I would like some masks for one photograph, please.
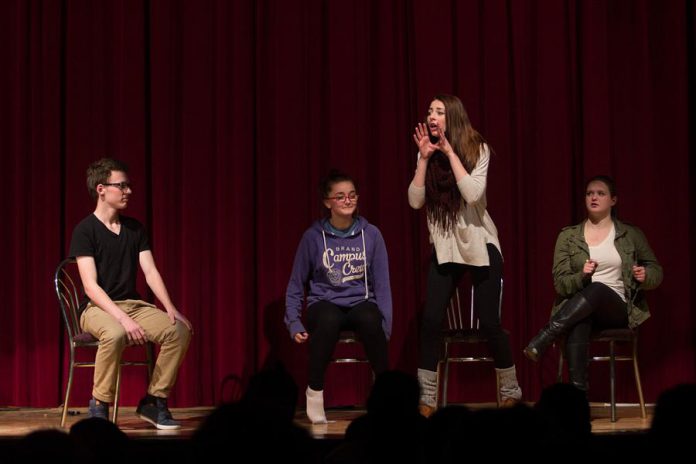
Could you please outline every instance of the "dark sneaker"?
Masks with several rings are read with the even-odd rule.
[[[87,418],[100,418],[108,421],[109,411],[109,407],[108,403],[99,402],[98,404],[95,398],[93,398],[89,401],[88,414]]]
[[[140,418],[150,423],[160,430],[173,430],[181,428],[181,423],[173,419],[172,415],[167,406],[167,399],[148,395],[139,402],[136,412]]]

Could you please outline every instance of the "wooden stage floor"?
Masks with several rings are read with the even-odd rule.
[[[130,438],[163,438],[189,438],[213,408],[208,407],[180,408],[171,408],[175,418],[182,421],[182,429],[174,431],[159,431],[136,416],[134,407],[120,407],[118,425]],[[34,408],[0,408],[0,438],[17,438],[36,430],[48,428],[59,428],[61,409],[57,408],[38,409]],[[614,423],[610,421],[608,404],[592,403],[592,431],[596,434],[614,434],[640,432],[648,430],[652,419],[652,406],[648,406],[648,416],[645,420],[640,417],[640,411],[638,405],[620,405],[618,409],[618,421]],[[296,423],[308,429],[315,439],[343,439],[346,428],[353,419],[364,413],[363,410],[350,409],[334,410],[327,410],[328,424],[311,425],[303,412],[297,412]],[[80,414],[68,416],[66,427],[86,417],[87,412],[86,408],[73,408]],[[471,409],[494,407],[492,403],[466,404]]]

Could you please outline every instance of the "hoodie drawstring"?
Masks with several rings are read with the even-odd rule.
[[[365,295],[365,299],[368,300],[369,298],[369,293],[367,275],[368,270],[367,267],[366,255],[367,253],[365,242],[364,231],[364,229],[361,229],[361,232],[363,248],[364,271],[364,279],[366,292]]]

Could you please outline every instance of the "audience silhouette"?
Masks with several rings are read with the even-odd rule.
[[[590,408],[585,393],[571,384],[556,384],[545,388],[533,409],[521,403],[512,408],[473,410],[463,406],[450,406],[439,409],[427,420],[419,412],[419,385],[416,376],[398,371],[385,371],[377,377],[367,402],[367,412],[349,424],[342,442],[327,440],[322,445],[312,442],[308,430],[294,422],[299,390],[292,377],[279,363],[253,376],[240,401],[220,405],[204,421],[190,440],[172,448],[160,441],[149,447],[133,441],[113,423],[99,418],[85,419],[74,424],[68,433],[54,429],[34,431],[14,443],[14,452],[4,453],[4,462],[101,463],[126,463],[135,459],[148,461],[159,457],[169,462],[214,462],[252,456],[255,461],[311,464],[378,463],[388,462],[440,464],[461,462],[483,453],[495,461],[522,460],[533,459],[536,463],[557,461],[585,463],[596,456],[603,459],[678,458],[690,450],[696,414],[696,383],[681,384],[664,391],[658,398],[649,432],[618,435],[592,434]]]
[[[22,438],[18,444],[15,462],[20,463],[41,463],[50,462],[53,464],[72,464],[74,461],[74,445],[69,435],[60,430],[52,429],[45,429],[32,432]]]
[[[255,461],[266,462],[306,463],[315,461],[312,451],[310,436],[306,430],[293,423],[294,414],[297,402],[298,388],[292,377],[281,365],[277,364],[258,373],[250,381],[249,386],[241,401],[220,406],[206,419],[193,436],[193,449],[195,460],[203,462],[218,462],[221,457],[228,460],[239,456],[253,456]]]
[[[543,390],[539,400],[534,407],[539,414],[544,428],[544,440],[556,447],[564,447],[570,445],[586,444],[591,436],[590,408],[586,393],[570,383],[557,383]]]
[[[344,443],[340,445],[327,457],[325,462],[333,464],[359,462],[377,463],[382,462],[423,462],[423,445],[427,421],[418,411],[420,392],[419,385],[415,376],[398,371],[386,371],[377,376],[367,402],[367,413],[353,421],[347,428]]]
[[[126,434],[114,423],[100,418],[88,418],[75,423],[70,429],[70,436],[75,446],[75,454],[76,462],[85,464],[98,462],[99,464],[124,463],[130,456],[130,443]]]
[[[696,432],[696,391],[696,383],[687,383],[675,386],[661,393],[656,404],[649,434],[650,436],[651,452],[655,455],[662,455],[666,457],[682,457],[688,455],[693,446],[691,440]]]

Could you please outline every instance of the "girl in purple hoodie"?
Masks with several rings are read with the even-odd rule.
[[[322,204],[328,213],[327,217],[314,223],[304,234],[298,247],[286,293],[285,323],[293,340],[298,343],[309,343],[309,362],[307,396],[307,414],[312,423],[326,423],[323,401],[324,374],[342,330],[354,330],[362,342],[375,375],[388,369],[387,341],[391,334],[392,318],[392,304],[386,246],[379,229],[357,214],[358,192],[354,181],[347,175],[333,170],[320,184]],[[301,314],[305,296],[307,308],[303,323]]]

